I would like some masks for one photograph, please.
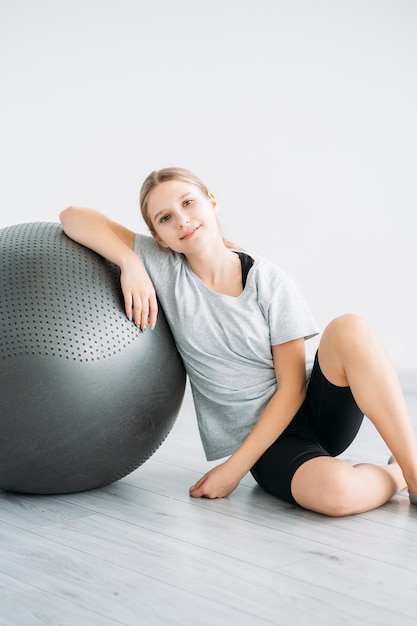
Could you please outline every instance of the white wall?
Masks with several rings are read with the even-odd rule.
[[[416,0],[163,0],[158,2],[134,0],[1,0],[0,5],[0,177],[0,227],[27,221],[58,221],[58,212],[69,204],[92,205],[131,227],[143,230],[137,200],[140,183],[150,170],[172,164],[194,169],[217,195],[222,207],[221,219],[226,236],[284,266],[297,277],[321,326],[344,311],[355,311],[367,317],[376,328],[399,370],[417,370],[417,260],[414,224],[417,196],[417,4]]]

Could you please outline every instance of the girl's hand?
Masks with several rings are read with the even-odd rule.
[[[75,241],[93,250],[119,267],[121,272],[120,280],[124,301],[126,316],[144,331],[149,324],[151,328],[155,327],[158,309],[155,291],[152,283],[141,259],[134,251],[135,233],[110,219],[103,214],[93,209],[76,207],[69,207],[60,213],[60,219],[65,233]]]
[[[226,497],[232,493],[235,490],[243,476],[236,474],[236,470],[231,468],[231,466],[226,460],[225,462],[215,467],[208,472],[194,485],[189,490],[191,496],[196,498],[200,497],[213,498],[221,498]]]
[[[120,278],[122,291],[124,299],[126,315],[131,320],[144,331],[149,326],[155,328],[158,310],[157,300],[155,290],[147,272],[142,262],[137,256],[129,261],[129,264],[121,268],[121,274]]]

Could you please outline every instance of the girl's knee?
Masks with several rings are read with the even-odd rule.
[[[368,338],[373,332],[369,323],[363,318],[356,314],[348,313],[349,314],[344,314],[332,320],[325,329],[324,333],[336,337],[339,343],[346,343],[351,346],[353,343],[358,342],[362,344],[363,340]]]
[[[332,320],[323,332],[318,351],[320,366],[325,377],[336,385],[345,386],[349,384],[346,373],[346,369],[349,364],[356,363],[359,358],[369,357],[375,347],[379,344],[372,328],[366,320],[355,314],[346,314]]]

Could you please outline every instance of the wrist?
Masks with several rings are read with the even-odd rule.
[[[242,479],[250,470],[252,466],[248,460],[240,451],[240,449],[238,449],[228,458],[226,462],[229,467],[238,478]]]
[[[137,254],[131,249],[127,247],[127,249],[122,251],[119,257],[117,264],[122,271],[131,268],[144,268],[143,262]]]

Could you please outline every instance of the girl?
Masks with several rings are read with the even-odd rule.
[[[417,441],[397,376],[375,333],[364,320],[350,313],[332,320],[323,333],[313,362],[305,352],[305,341],[319,332],[307,304],[291,277],[264,258],[244,253],[222,238],[217,218],[218,204],[215,197],[197,177],[183,168],[167,168],[151,173],[144,182],[140,194],[141,211],[152,237],[136,234],[92,209],[68,208],[59,215],[66,234],[119,266],[126,313],[142,330],[155,327],[158,308],[156,293],[166,315],[189,376],[203,446],[208,460],[224,459],[189,489],[192,497],[220,498],[230,495],[248,471],[266,491],[289,502],[326,515],[339,516],[363,512],[382,505],[407,486],[412,504],[417,504]],[[366,413],[394,455],[385,467],[368,464],[350,465],[336,458],[351,444]]]

